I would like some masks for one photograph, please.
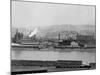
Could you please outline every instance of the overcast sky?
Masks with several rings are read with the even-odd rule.
[[[95,7],[93,6],[85,6],[75,5],[71,5],[55,4],[41,3],[29,2],[13,1],[12,2],[12,26],[17,27],[31,27],[42,26],[57,25],[65,24],[78,25],[95,25]]]

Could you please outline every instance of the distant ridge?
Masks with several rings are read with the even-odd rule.
[[[70,25],[65,24],[61,25],[57,25],[45,26],[37,27],[39,31],[37,35],[40,36],[49,36],[47,37],[52,36],[50,37],[55,36],[55,38],[58,34],[59,33],[66,31],[73,31],[77,32],[82,35],[95,35],[95,25]],[[18,30],[26,35],[35,28],[33,27],[29,28],[26,28],[22,27],[24,28],[19,28]],[[17,28],[13,27],[12,28],[12,37],[15,33]]]

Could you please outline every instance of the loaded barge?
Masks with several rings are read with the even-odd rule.
[[[12,60],[11,67],[12,65],[12,72],[11,70],[12,75],[15,74],[25,74],[29,73],[27,74],[32,73],[41,73],[48,72],[52,72],[56,71],[54,72],[63,71],[71,71],[80,70],[84,70],[95,69],[95,63],[91,63],[88,65],[84,65],[83,66],[82,61],[76,61],[72,60],[74,61],[68,60],[70,61],[66,60],[68,61],[61,60],[55,61],[39,61],[35,60],[37,61],[27,60]]]

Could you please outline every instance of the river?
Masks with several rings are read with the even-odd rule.
[[[64,60],[77,60],[81,61],[85,64],[92,63],[96,63],[96,50],[94,49],[87,49],[89,50],[85,49],[81,49],[83,50],[79,49],[81,50],[73,49],[61,49],[63,50],[57,49],[59,50],[53,49],[39,49],[41,50],[35,49],[30,49],[16,48],[12,48],[11,53],[11,59],[14,60],[38,60],[49,61]]]

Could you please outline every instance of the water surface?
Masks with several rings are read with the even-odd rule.
[[[95,63],[96,61],[95,57],[96,59],[96,53],[95,49],[79,49],[81,50],[75,49],[61,49],[63,50],[59,49],[58,50],[54,49],[39,49],[41,50],[35,49],[30,49],[16,48],[12,48],[11,55],[13,60],[38,60],[49,61],[64,60],[79,60],[84,62],[82,63]]]

